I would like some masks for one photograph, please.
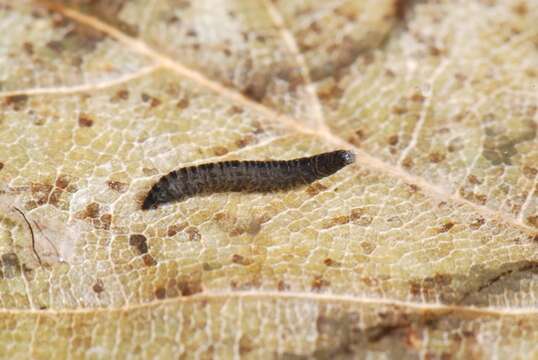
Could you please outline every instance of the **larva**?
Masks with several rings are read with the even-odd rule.
[[[353,152],[344,150],[337,150],[308,157],[286,160],[256,161],[226,161],[181,168],[161,177],[158,182],[154,184],[143,201],[142,209],[155,208],[162,204],[174,201],[181,201],[198,194],[204,194],[220,192],[266,192],[284,190],[311,183],[336,172],[355,161],[355,156]]]

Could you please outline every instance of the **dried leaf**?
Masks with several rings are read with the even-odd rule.
[[[130,353],[142,358],[203,357],[432,358],[538,358],[538,2],[529,0],[437,1],[231,1],[188,0],[134,1],[0,1],[0,200],[0,342],[11,356],[40,358],[123,357]],[[354,149],[358,163],[309,186],[278,194],[225,193],[196,197],[151,211],[140,211],[141,199],[158,177],[178,167],[230,159],[284,159],[306,156],[339,148]],[[42,264],[33,251],[31,235]]]

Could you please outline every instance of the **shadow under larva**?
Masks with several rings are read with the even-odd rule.
[[[180,201],[199,194],[207,194],[221,192],[266,192],[286,190],[310,183],[335,173],[356,160],[353,152],[344,150],[338,150],[312,156],[288,160],[252,161],[228,161],[204,164],[177,169],[160,178],[152,187],[143,201],[142,210],[148,210],[169,202]]]

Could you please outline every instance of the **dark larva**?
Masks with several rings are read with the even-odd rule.
[[[287,160],[263,161],[229,161],[205,164],[177,169],[160,178],[158,182],[153,185],[143,202],[142,209],[146,210],[151,208],[155,208],[162,204],[174,201],[181,201],[198,194],[205,194],[219,192],[266,192],[284,190],[311,183],[336,172],[346,166],[354,162],[355,156],[353,152],[342,150],[338,150],[309,157]]]

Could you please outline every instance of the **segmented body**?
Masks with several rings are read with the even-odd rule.
[[[354,161],[355,157],[351,151],[339,150],[313,156],[289,160],[253,161],[227,161],[180,168],[164,176],[151,188],[144,201],[142,207],[145,210],[156,207],[167,202],[184,200],[195,195],[219,192],[266,192],[286,190],[302,185],[307,184],[332,174]]]

